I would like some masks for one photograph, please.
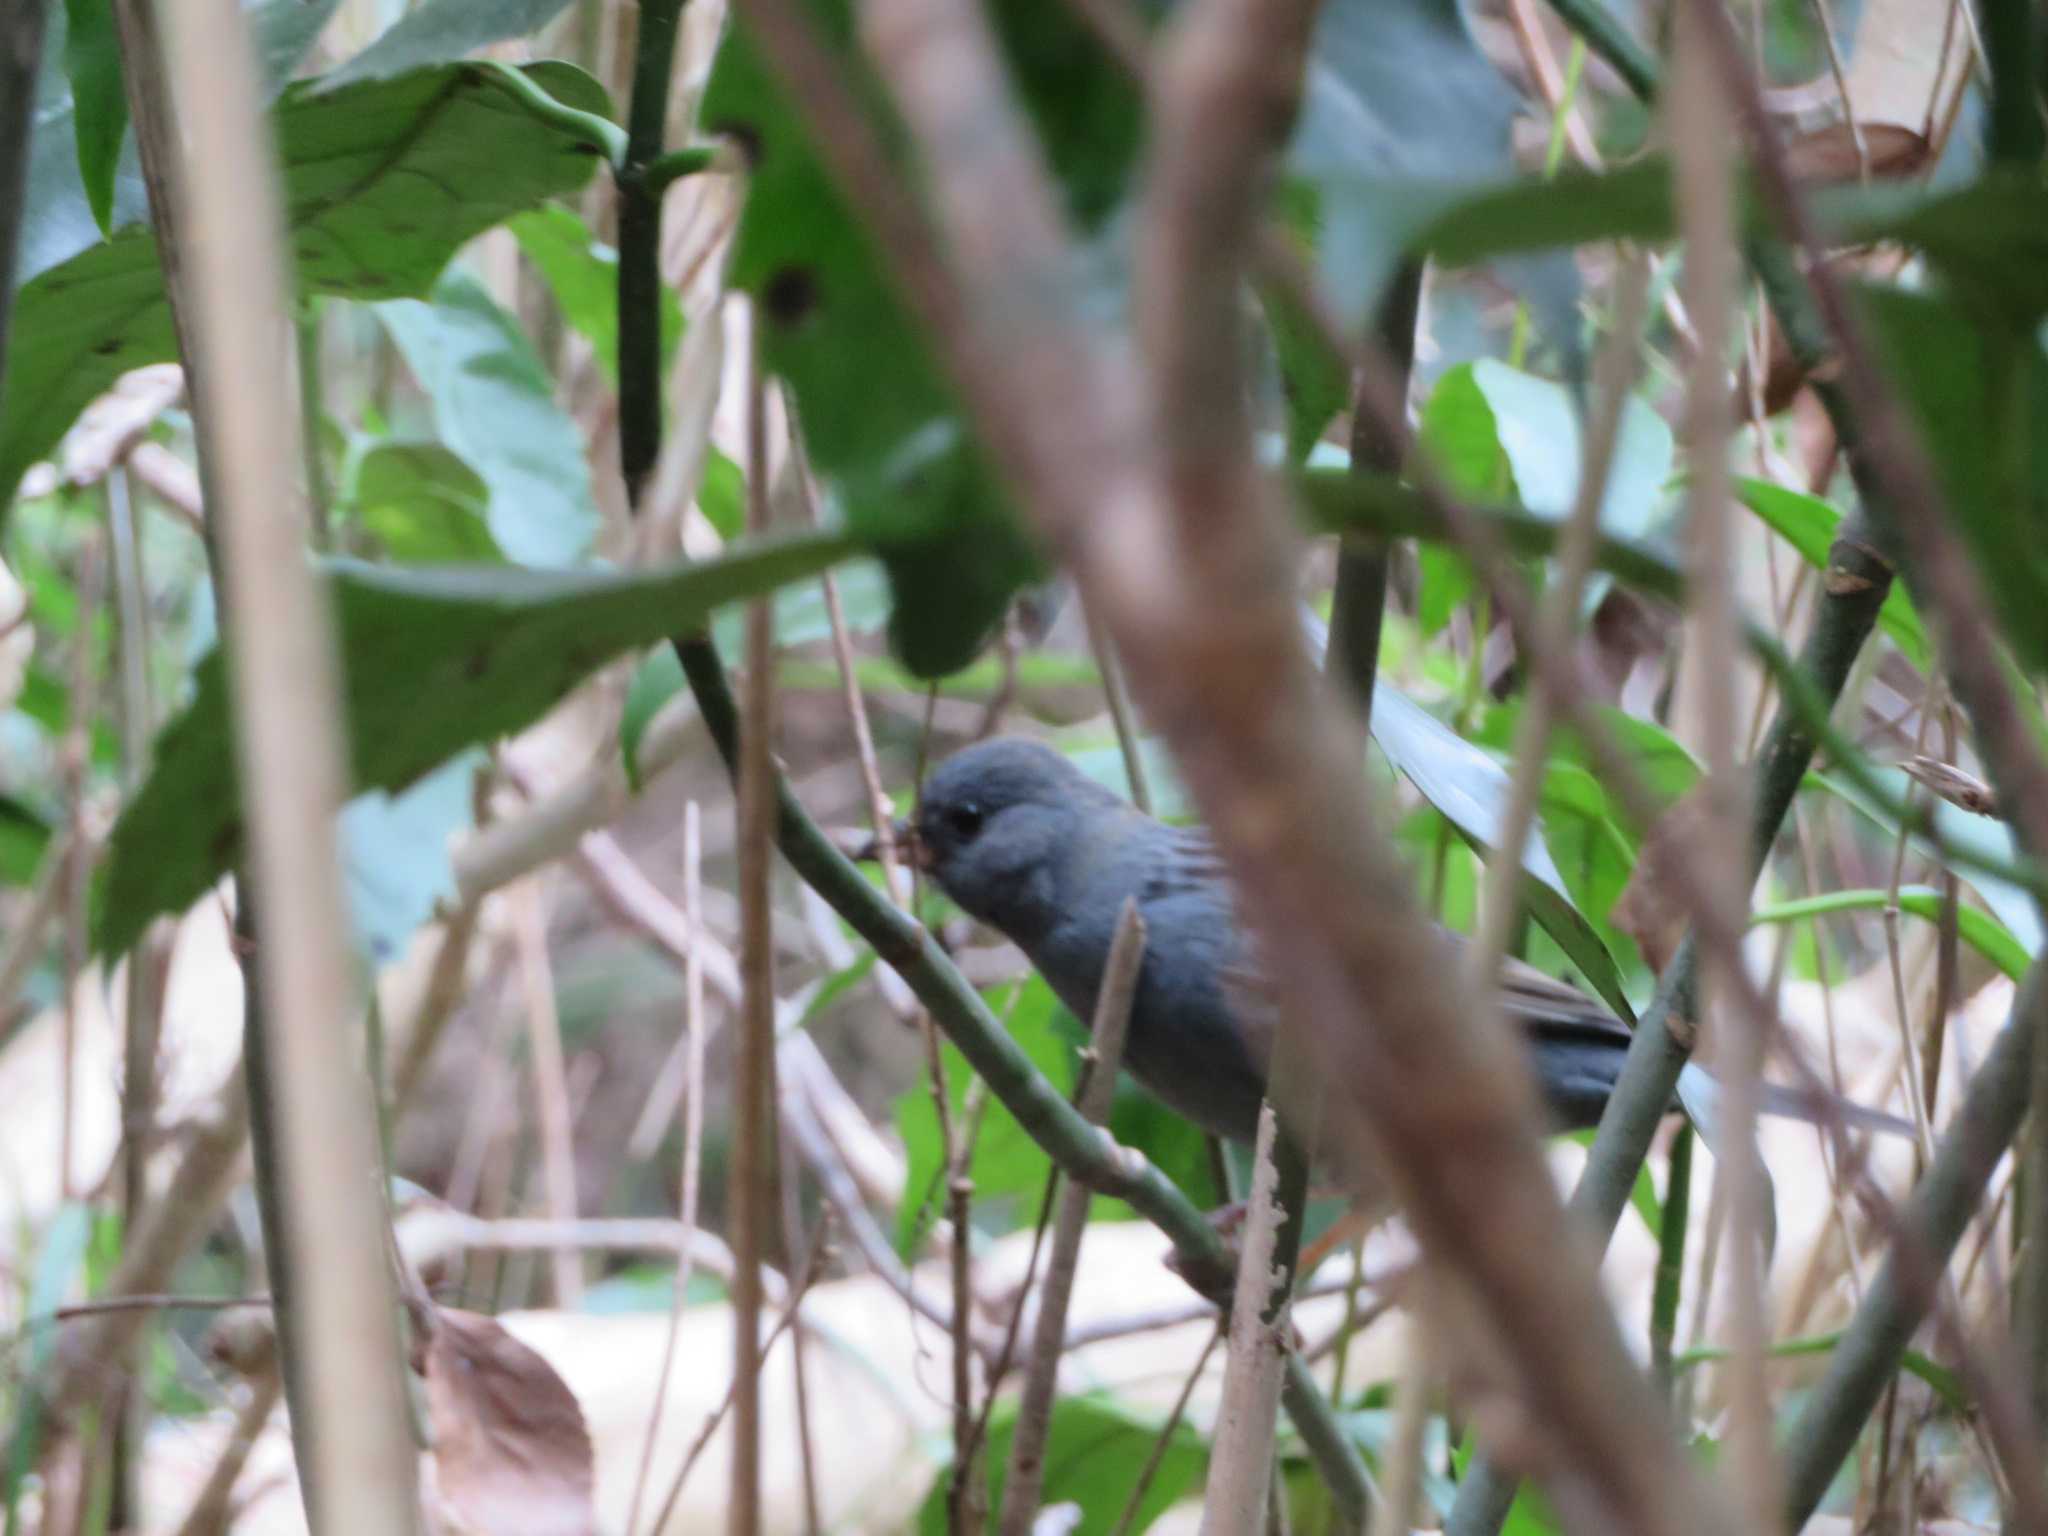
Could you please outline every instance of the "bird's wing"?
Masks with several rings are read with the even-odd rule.
[[[1544,1038],[1610,1039],[1626,1047],[1631,1032],[1605,1005],[1570,983],[1563,982],[1514,957],[1504,957],[1499,974],[1500,1011],[1533,1034]],[[1223,859],[1205,832],[1178,828],[1168,847],[1170,856],[1157,861],[1144,893],[1147,899],[1230,883]],[[1254,957],[1248,954],[1224,970],[1224,989],[1231,1006],[1249,1027],[1269,1031],[1275,1008],[1271,987]],[[1469,939],[1438,926],[1433,930],[1453,963],[1463,964]]]

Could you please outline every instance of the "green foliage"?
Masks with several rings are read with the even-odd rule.
[[[491,532],[488,517],[490,490],[481,477],[454,451],[439,444],[385,440],[368,447],[353,464],[347,499],[362,527],[392,560],[400,564],[503,563],[505,558]]]
[[[1074,1536],[1106,1536],[1117,1529],[1117,1522],[1159,1437],[1162,1424],[1138,1417],[1105,1396],[1061,1397],[1054,1406],[1045,1453],[1041,1511],[1066,1503],[1079,1506],[1079,1521],[1070,1528]],[[1153,1478],[1126,1529],[1137,1536],[1171,1506],[1194,1491],[1205,1474],[1208,1457],[1202,1438],[1185,1423],[1176,1427]],[[995,1529],[1016,1421],[1014,1398],[1000,1402],[991,1418],[983,1458],[988,1474],[989,1530]],[[948,1529],[946,1503],[949,1476],[942,1472],[922,1508],[917,1529],[920,1536],[944,1536]]]
[[[1961,305],[1897,290],[1868,290],[1863,296],[1888,362],[1935,465],[1955,525],[1970,545],[2007,639],[2030,673],[2048,672],[2048,355],[2034,330],[1978,325]],[[2048,227],[2048,194],[2044,194],[2040,216]]]
[[[618,373],[617,251],[595,238],[581,217],[568,207],[552,204],[517,215],[508,223],[523,252],[549,286],[566,322],[587,339],[607,378],[616,386]],[[682,309],[673,291],[664,286],[660,295],[663,374],[683,329]]]
[[[484,6],[468,0],[429,0],[404,14],[364,50],[322,80],[318,89],[324,93],[361,82],[388,79],[407,71],[456,60],[490,44],[529,35],[537,31],[563,10],[568,0],[499,0]]]
[[[584,185],[594,165],[591,151],[574,135],[536,115],[483,69],[455,64],[319,95],[294,86],[276,109],[290,243],[302,291],[364,299],[397,298],[425,293],[457,247],[517,211]],[[10,496],[24,469],[54,444],[83,408],[126,370],[175,357],[172,328],[154,241],[146,226],[132,225],[29,278],[17,295],[3,390],[9,406],[0,423],[0,499]],[[570,65],[532,65],[527,74],[568,104],[600,113],[608,107],[602,89]]]
[[[374,970],[399,960],[411,935],[432,917],[437,905],[456,906],[456,884],[450,856],[452,840],[474,827],[473,785],[477,774],[488,762],[484,752],[474,749],[458,753],[397,795],[379,789],[359,797],[341,813],[339,835],[345,888],[357,948]]]
[[[1748,477],[1739,477],[1734,481],[1737,499],[1796,550],[1815,570],[1824,571],[1843,515],[1829,503],[1796,490]],[[1880,625],[1902,652],[1917,668],[1926,669],[1931,653],[1925,629],[1904,582],[1893,584],[1880,615]]]
[[[1012,515],[985,454],[964,425],[926,339],[906,314],[865,227],[819,159],[801,118],[741,27],[730,30],[706,90],[702,116],[708,131],[741,134],[753,161],[747,202],[731,254],[730,282],[760,302],[762,361],[796,393],[811,462],[835,490],[850,529],[884,559],[897,600],[889,633],[897,655],[919,677],[941,676],[969,662],[990,635],[1014,591],[1041,569]],[[845,12],[838,4],[817,7],[842,48],[849,83],[862,85],[865,71],[848,44]]]
[[[95,222],[103,234],[111,231],[118,162],[128,121],[127,100],[122,80],[120,51],[110,0],[66,0],[65,70],[71,85],[79,177]]]
[[[40,867],[51,836],[51,829],[45,819],[21,799],[0,793],[0,884],[25,885],[32,881]]]
[[[972,1072],[956,1047],[946,1042],[941,1049],[950,1121],[956,1137],[973,1126],[973,1149],[968,1172],[973,1184],[973,1223],[977,1232],[994,1235],[1029,1227],[1036,1219],[1051,1163],[1006,1106],[986,1098],[977,1119],[967,1115]],[[900,1253],[913,1256],[928,1222],[946,1211],[947,1152],[929,1082],[921,1080],[897,1099],[896,1125],[906,1153],[905,1197],[900,1208],[896,1238]],[[1045,982],[1035,976],[1015,989],[1013,997],[991,997],[991,1004],[1025,1054],[1061,1095],[1070,1097],[1075,1079],[1076,1056],[1072,1034],[1056,1026],[1056,1017],[1065,1011]]]
[[[499,308],[478,280],[453,268],[435,284],[430,300],[394,300],[376,306],[378,315],[429,400],[439,436],[483,482],[488,492],[485,515],[493,543],[516,564],[566,566],[581,558],[598,526],[581,432],[555,402],[553,383],[516,320]]]
[[[355,790],[403,790],[459,750],[528,725],[592,671],[621,652],[705,622],[713,609],[823,570],[852,552],[843,536],[810,534],[738,548],[716,561],[626,574],[477,567],[414,571],[336,560],[325,572],[338,623],[344,680],[342,710],[351,746],[351,784]],[[124,951],[154,914],[182,910],[236,861],[242,835],[224,672],[217,651],[198,665],[192,702],[160,733],[153,770],[114,828],[95,923],[95,946],[109,956]]]
[[[1492,847],[1509,798],[1509,776],[1492,756],[1463,739],[1398,690],[1384,683],[1375,689],[1372,720],[1373,737],[1391,761],[1470,843],[1481,849]],[[1523,851],[1523,899],[1532,917],[1545,929],[1595,992],[1626,1017],[1630,1012],[1619,969],[1598,931],[1573,901],[1569,886],[1550,852],[1545,825],[1540,820],[1531,830]]]

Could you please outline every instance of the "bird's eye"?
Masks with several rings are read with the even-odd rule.
[[[981,807],[971,802],[963,802],[950,807],[945,814],[946,827],[956,840],[963,843],[970,841],[979,833],[984,820],[984,813]]]

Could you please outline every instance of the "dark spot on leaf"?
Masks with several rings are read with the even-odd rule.
[[[123,349],[124,343],[121,338],[115,337],[95,344],[92,350],[95,355],[101,357],[112,357],[118,355]]]
[[[230,820],[221,827],[209,844],[209,856],[216,865],[225,865],[231,861],[239,846],[241,833],[239,820]]]
[[[486,650],[480,650],[471,654],[464,666],[464,678],[469,681],[480,680],[490,669],[490,653]]]
[[[787,328],[797,326],[819,303],[819,292],[816,278],[809,266],[793,266],[782,267],[770,275],[762,291],[762,301],[769,318],[776,324]]]
[[[751,124],[738,121],[726,120],[707,125],[707,131],[714,136],[727,138],[736,145],[744,156],[750,170],[757,167],[763,152],[763,142],[759,131]]]

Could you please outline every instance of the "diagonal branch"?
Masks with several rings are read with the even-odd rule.
[[[1570,1514],[1646,1532],[1726,1525],[1668,1431],[1597,1290],[1589,1257],[1571,1238],[1537,1149],[1535,1102],[1527,1063],[1496,1048],[1491,1023],[1444,985],[1398,861],[1356,793],[1360,726],[1306,665],[1291,599],[1292,555],[1271,490],[1257,469],[1241,404],[1238,293],[1257,221],[1257,181],[1292,110],[1311,14],[1301,7],[1216,2],[1182,9],[1155,72],[1154,144],[1137,281],[1146,373],[1123,341],[1071,308],[1072,250],[979,14],[947,0],[893,0],[865,11],[866,39],[916,140],[974,338],[939,342],[1005,364],[983,387],[1007,393],[1004,432],[989,434],[1029,513],[1109,622],[1228,859],[1292,1021],[1313,1025],[1325,1076],[1350,1100],[1332,1120],[1373,1127],[1429,1252],[1471,1287],[1490,1336],[1555,1439],[1552,1491]]]

